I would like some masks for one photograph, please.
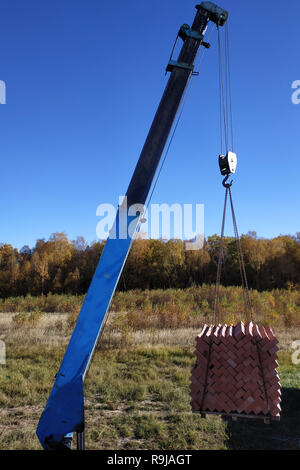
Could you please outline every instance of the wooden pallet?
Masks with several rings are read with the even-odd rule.
[[[233,421],[236,421],[240,418],[241,419],[256,419],[263,420],[265,424],[270,424],[271,421],[280,421],[280,415],[274,416],[253,415],[240,414],[236,413],[230,413],[214,412],[207,411],[203,412],[195,412],[200,414],[202,418],[206,419],[206,415],[209,415],[224,416],[232,418]]]

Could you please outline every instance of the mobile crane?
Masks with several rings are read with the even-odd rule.
[[[73,434],[77,432],[77,449],[83,450],[85,446],[84,439],[84,380],[106,319],[108,310],[132,243],[133,237],[141,221],[143,208],[147,198],[166,143],[187,86],[194,71],[194,63],[200,46],[209,47],[203,40],[209,21],[223,27],[228,18],[228,12],[208,1],[204,1],[196,6],[197,12],[191,28],[185,24],[180,28],[178,35],[184,42],[177,60],[170,59],[166,69],[170,76],[128,188],[126,193],[127,207],[135,206],[137,210],[135,217],[127,214],[125,218],[120,216],[124,208],[120,205],[115,221],[105,245],[103,252],[83,304],[75,327],[58,372],[46,406],[41,416],[36,433],[44,449],[68,449],[72,447]],[[222,166],[226,174],[230,173],[230,166],[226,155]],[[127,230],[130,225],[131,235]]]

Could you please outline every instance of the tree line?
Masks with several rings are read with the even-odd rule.
[[[37,240],[35,247],[25,246],[19,250],[8,244],[0,244],[0,297],[23,296],[28,294],[37,295],[50,293],[81,294],[86,293],[106,242],[95,242],[88,244],[82,236],[71,242],[65,233],[53,233],[48,240],[42,239]],[[184,241],[172,240],[139,239],[134,242],[118,286],[118,290],[170,288],[185,288],[193,285],[214,284],[216,280],[217,265],[220,247],[220,236],[214,235],[207,238],[202,249],[195,251],[186,251]],[[300,232],[293,236],[279,236],[272,239],[258,238],[254,231],[240,237],[250,287],[261,291],[277,288],[288,288],[300,286]],[[224,286],[241,285],[237,246],[234,237],[224,237],[224,261],[221,281]]]

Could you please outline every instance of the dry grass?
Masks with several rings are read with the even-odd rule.
[[[43,315],[35,325],[23,323],[17,324],[13,321],[17,314],[13,313],[0,313],[0,339],[4,340],[7,344],[27,346],[42,345],[47,348],[51,349],[64,346],[68,343],[73,327],[72,320],[70,323],[70,314],[64,313],[48,313]],[[116,321],[119,317],[119,313],[111,312],[109,316],[101,342],[98,348],[109,349],[114,347],[159,346],[174,346],[193,347],[195,342],[195,338],[199,333],[201,327],[170,329],[172,328],[148,328],[136,331],[116,327]],[[291,347],[292,342],[300,339],[300,327],[288,328],[278,327],[273,329],[279,339],[281,351],[289,351]],[[206,322],[203,318],[202,325]]]
[[[190,370],[194,362],[194,343],[200,328],[155,329],[151,328],[135,331],[125,328],[118,328],[116,324],[119,314],[112,313],[106,326],[101,343],[98,347],[85,384],[87,435],[87,447],[93,449],[178,449],[299,448],[300,430],[299,423],[300,407],[299,402],[300,367],[291,363],[291,342],[300,338],[300,328],[275,328],[280,344],[280,373],[284,389],[284,407],[283,420],[268,427],[259,423],[229,423],[216,416],[203,420],[190,412],[189,397],[189,382]],[[14,320],[17,314],[0,312],[0,339],[5,341],[7,349],[7,364],[0,367],[0,449],[39,449],[40,445],[35,435],[38,420],[45,404],[72,330],[73,316],[68,313],[42,314],[34,323],[21,316],[19,321]]]
[[[50,349],[66,345],[72,332],[68,326],[68,314],[44,314],[36,324],[17,323],[13,319],[19,314],[11,313],[0,313],[0,339],[4,340],[7,345],[20,345],[27,346],[42,345]]]

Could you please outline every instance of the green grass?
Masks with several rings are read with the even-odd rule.
[[[242,420],[235,422],[211,415],[205,419],[190,412],[189,384],[190,370],[194,362],[193,348],[188,348],[181,345],[175,347],[151,346],[146,347],[134,346],[129,349],[113,349],[97,350],[85,383],[86,407],[86,441],[88,449],[149,449],[156,450],[179,449],[183,450],[200,449],[299,449],[300,431],[300,366],[292,365],[288,351],[280,352],[280,373],[283,389],[283,410],[281,423],[273,422],[269,426],[255,420]],[[35,431],[39,418],[47,399],[64,351],[62,346],[50,349],[42,344],[29,346],[10,342],[7,348],[7,364],[0,367],[0,449],[39,449],[40,445],[35,435]]]

